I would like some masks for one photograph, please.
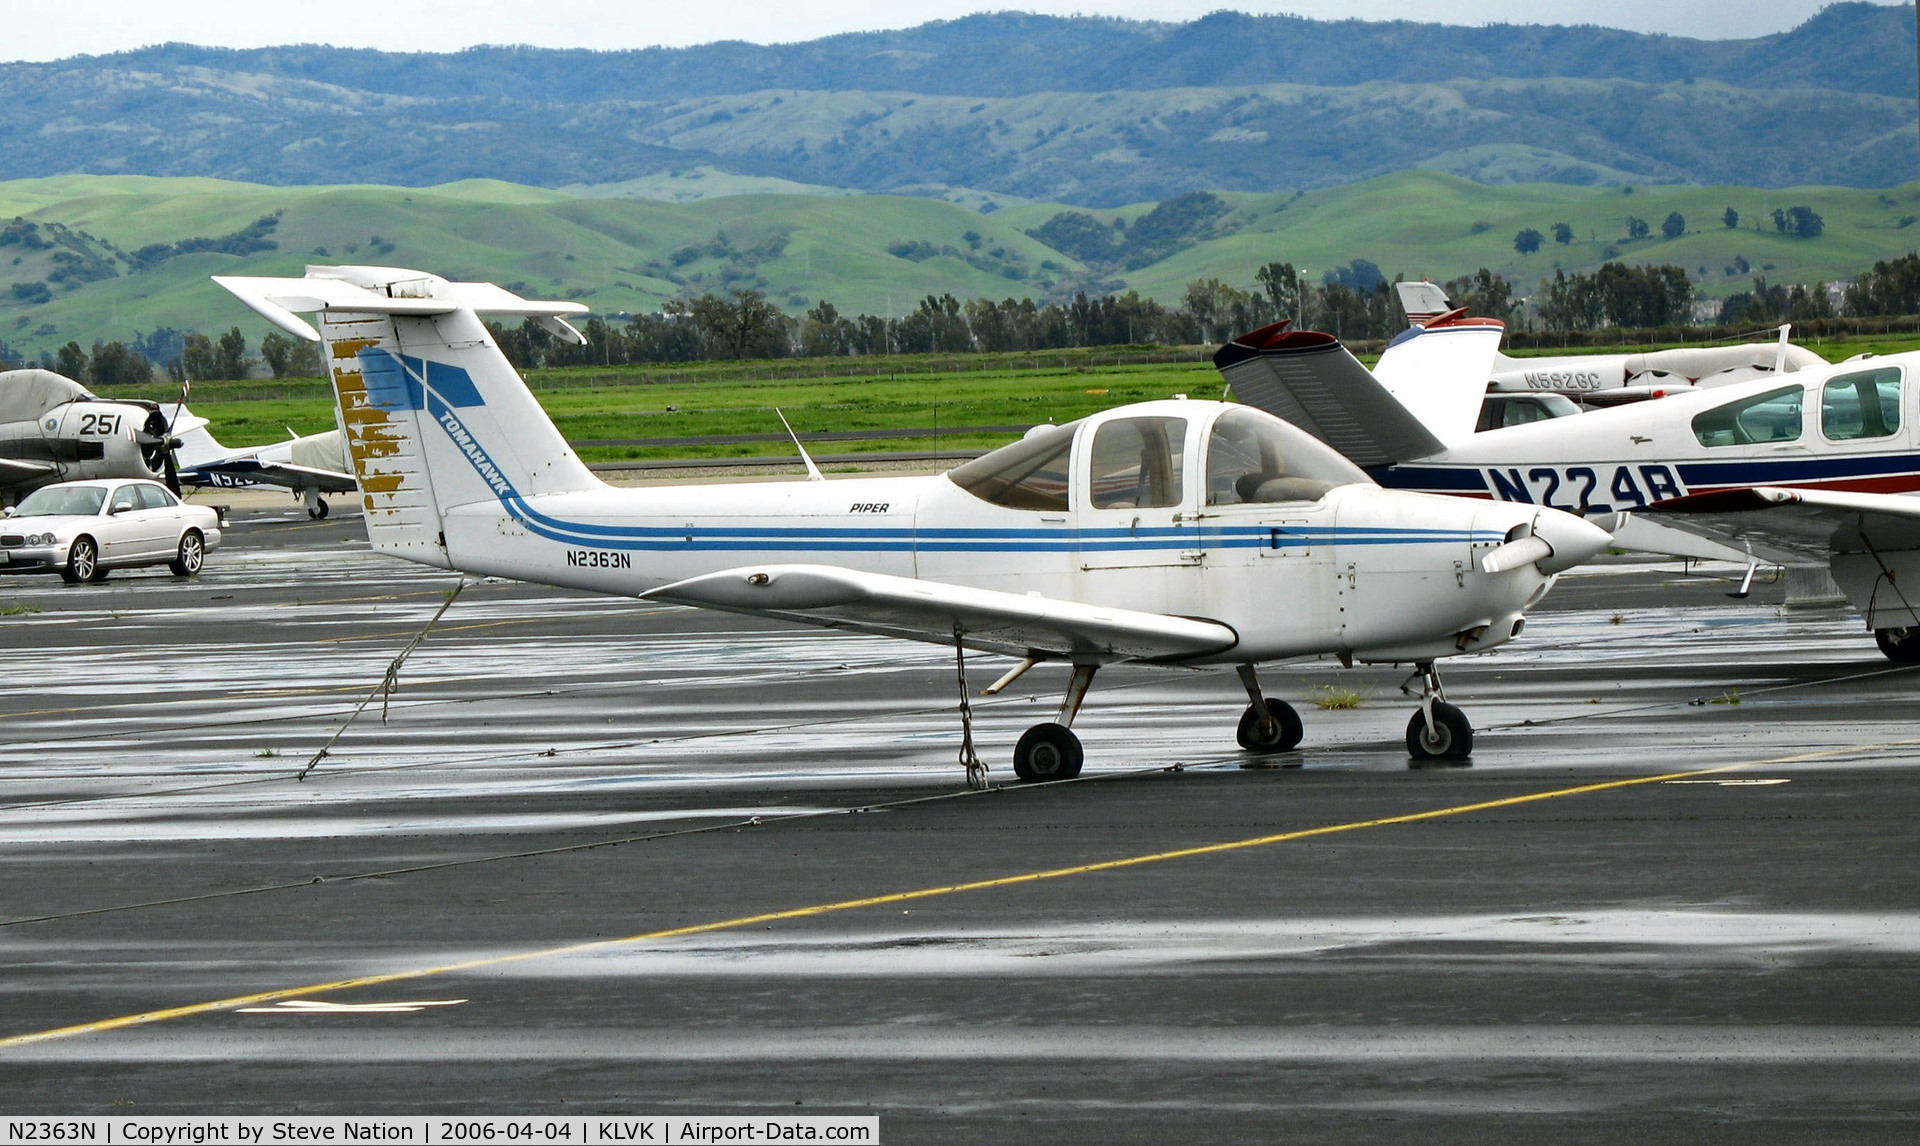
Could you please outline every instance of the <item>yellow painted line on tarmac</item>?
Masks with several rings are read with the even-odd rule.
[[[1811,752],[1685,771],[1593,783],[1394,816],[1331,825],[968,882],[805,906],[609,939],[589,941],[433,966],[266,991],[0,1038],[0,1051],[50,1040],[109,1031],[301,997],[457,973],[542,958],[558,957],[640,943],[716,932],[856,910],[1158,864],[1376,828],[1418,823],[1564,798],[1744,770],[1917,745],[1918,739]]]

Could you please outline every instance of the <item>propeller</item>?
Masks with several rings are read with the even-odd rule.
[[[1491,574],[1504,573],[1551,557],[1555,551],[1550,543],[1534,534],[1530,524],[1520,524],[1510,530],[1506,541],[1483,556],[1481,566],[1484,572]]]
[[[181,440],[170,432],[170,428],[158,409],[154,409],[143,428],[133,436],[140,447],[143,461],[150,472],[163,478],[166,485],[178,496],[181,491],[174,451],[181,445]]]
[[[1614,540],[1606,529],[1567,513],[1541,512],[1530,522],[1514,526],[1508,533],[1505,542],[1486,553],[1481,560],[1482,571],[1491,574],[1507,572],[1533,563],[1543,575],[1552,575],[1570,568],[1605,550]]]

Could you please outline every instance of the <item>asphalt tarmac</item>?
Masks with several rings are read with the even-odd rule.
[[[964,789],[950,651],[499,582],[468,585],[401,669],[398,690],[339,732],[458,578],[370,555],[354,515],[315,524],[280,502],[241,511],[197,580],[141,570],[75,588],[46,576],[0,582],[0,1110],[9,1113],[878,1114],[884,1140],[1347,1141],[1910,1140],[1920,1119],[1920,677],[1885,661],[1846,610],[1783,610],[1776,585],[1736,603],[1722,581],[1626,561],[1565,578],[1521,638],[1495,654],[1445,665],[1447,690],[1479,729],[1470,766],[1410,768],[1399,671],[1318,663],[1266,670],[1267,688],[1301,707],[1307,739],[1276,768],[1244,769],[1231,732],[1245,699],[1231,673],[1105,669],[1077,723],[1090,759],[1081,781],[1017,786],[1005,761],[1022,728],[1052,717],[1065,672],[1041,668],[973,711],[995,789]],[[1006,667],[984,656],[969,664],[976,692]]]

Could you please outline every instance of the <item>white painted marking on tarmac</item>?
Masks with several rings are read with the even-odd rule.
[[[1279,975],[1336,955],[1413,965],[1431,963],[1516,968],[1531,965],[1656,968],[1777,965],[1861,955],[1920,955],[1920,912],[1757,912],[1693,910],[1574,909],[1550,914],[1320,917],[1039,925],[1017,929],[916,929],[903,921],[900,928],[852,933],[714,934],[535,958],[469,972],[480,977],[553,979],[619,977],[812,977],[822,978],[990,976],[1161,975],[1170,967],[1230,966],[1242,972],[1262,966]],[[455,950],[427,956],[448,963],[472,956]]]
[[[284,807],[264,804],[251,809],[239,808],[233,818],[203,819],[196,815],[172,819],[146,819],[154,810],[137,806],[105,815],[92,808],[31,809],[14,814],[15,822],[0,826],[0,845],[36,843],[87,842],[151,843],[217,839],[281,840],[363,836],[508,834],[602,828],[677,821],[774,819],[801,814],[818,814],[841,810],[833,807],[760,806],[593,813],[515,813],[495,815],[434,816],[397,814],[356,817],[274,815]],[[243,818],[248,810],[259,813],[259,818]]]
[[[1663,781],[1662,784],[1720,786],[1760,786],[1781,785],[1791,783],[1791,778],[1727,778],[1725,779],[1700,779]]]
[[[309,999],[289,999],[267,1006],[239,1008],[235,1013],[252,1014],[286,1014],[290,1013],[320,1015],[417,1013],[429,1008],[466,1004],[467,999],[422,1000],[351,1004]]]
[[[1170,1061],[1351,1063],[1563,1062],[1701,1064],[1920,1063],[1920,1031],[1880,1026],[1803,1027],[1664,1024],[1442,1026],[1308,1029],[1273,1026],[1001,1026],[931,1023],[906,1030],[877,1025],[747,1031],[694,1031],[665,1027],[418,1031],[311,1031],[121,1032],[114,1040],[56,1040],[8,1050],[12,1062],[321,1062],[374,1063],[502,1061],[725,1062],[734,1061],[1074,1061],[1164,1063]]]

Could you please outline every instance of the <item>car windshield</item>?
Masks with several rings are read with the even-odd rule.
[[[77,487],[49,486],[35,491],[21,501],[16,510],[16,516],[81,515],[91,516],[99,513],[106,491],[103,487]]]

